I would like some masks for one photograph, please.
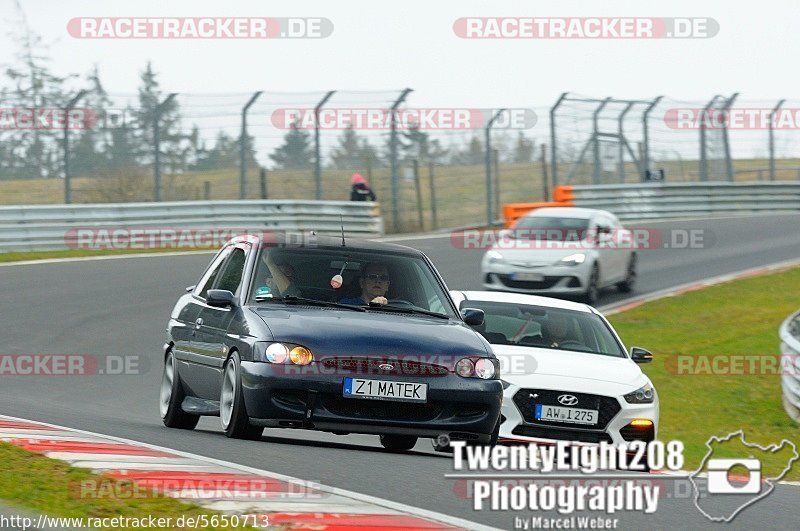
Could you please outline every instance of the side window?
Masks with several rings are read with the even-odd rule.
[[[198,286],[195,290],[195,294],[204,299],[207,298],[207,292],[213,285],[222,268],[225,261],[230,254],[232,246],[228,246],[219,253],[214,261],[208,269],[197,285]]]
[[[231,253],[229,258],[226,263],[222,274],[218,276],[218,280],[214,285],[214,289],[228,290],[236,294],[242,279],[246,260],[246,254],[244,249],[237,247]]]

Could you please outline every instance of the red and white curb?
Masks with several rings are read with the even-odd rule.
[[[612,315],[633,309],[646,303],[661,299],[680,295],[712,286],[740,279],[759,276],[786,270],[800,266],[800,259],[792,259],[764,266],[760,266],[731,273],[721,275],[694,282],[680,285],[670,288],[653,292],[642,296],[636,297],[617,303],[603,306],[596,308],[605,315]]]
[[[358,493],[351,492],[237,464],[129,440],[55,425],[0,415],[0,440],[69,464],[97,472],[99,482],[105,476],[129,482],[141,490],[154,491],[219,512],[266,516],[270,526],[283,526],[299,530],[342,531],[373,529],[392,531],[419,529],[441,530],[464,529],[486,530],[492,528],[457,518]],[[102,496],[102,492],[87,495]]]

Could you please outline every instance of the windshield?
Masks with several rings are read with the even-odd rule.
[[[296,304],[312,301],[329,303],[328,306],[343,305],[378,310],[394,311],[399,314],[416,315],[434,314],[457,318],[446,292],[440,285],[437,275],[423,258],[382,251],[314,248],[316,249],[278,247],[265,247],[260,250],[250,294],[251,301],[284,300]]]
[[[575,218],[540,216],[528,216],[519,219],[512,232],[514,238],[519,239],[537,240],[558,241],[578,241],[582,240],[589,226],[589,218]]]
[[[599,316],[591,313],[529,305],[471,300],[464,300],[460,307],[478,308],[485,312],[484,324],[473,328],[486,338],[489,343],[495,345],[513,345],[585,352],[616,357],[626,357],[625,352],[608,327]]]

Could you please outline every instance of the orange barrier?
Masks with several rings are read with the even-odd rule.
[[[554,192],[554,197],[555,201],[547,202],[523,203],[509,203],[503,205],[503,214],[506,228],[510,228],[518,219],[534,209],[549,207],[556,207],[573,206],[574,195],[573,194],[572,186],[556,186]]]

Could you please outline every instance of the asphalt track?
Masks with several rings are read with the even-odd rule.
[[[139,374],[52,377],[4,376],[0,382],[0,413],[132,439],[256,467],[447,514],[504,529],[512,528],[515,517],[531,517],[533,513],[474,511],[461,483],[443,476],[453,472],[450,458],[432,452],[428,441],[420,441],[413,452],[398,455],[384,451],[373,436],[340,436],[293,430],[266,430],[260,443],[225,439],[215,418],[203,419],[194,433],[165,429],[159,420],[157,399],[161,368],[161,348],[167,315],[185,285],[193,284],[210,257],[205,254],[66,262],[0,267],[3,289],[0,325],[0,354],[56,353],[85,353],[100,356],[140,356]],[[706,231],[706,248],[657,249],[640,252],[639,284],[633,295],[640,295],[688,282],[800,256],[800,215],[787,214],[724,219],[692,220],[637,224],[658,229],[701,229]],[[635,513],[616,514],[621,529],[717,528],[697,511],[688,495],[673,488],[674,480],[663,479],[663,488],[669,492],[654,515]],[[432,258],[451,289],[480,289],[478,265],[482,252],[455,249],[448,235],[399,242],[419,248]],[[796,528],[799,493],[797,486],[779,485],[770,496],[744,511],[733,521],[733,528],[785,529]],[[603,295],[600,305],[621,301],[625,298],[613,291]],[[556,512],[534,516],[557,517]]]

